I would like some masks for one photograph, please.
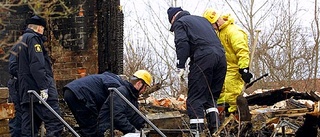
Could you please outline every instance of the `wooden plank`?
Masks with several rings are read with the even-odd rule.
[[[8,101],[8,99],[4,99],[0,98],[0,104],[5,103],[9,102]]]
[[[8,126],[9,120],[7,119],[2,119],[4,120],[0,120],[0,136],[2,137],[6,137],[8,136],[4,136],[7,135],[9,134],[9,124]]]
[[[274,116],[279,117],[297,117],[306,115],[306,113],[293,113],[291,114],[277,114]]]
[[[0,127],[0,133],[1,137],[2,137],[2,134],[6,134],[10,133],[9,128],[9,126],[4,126]]]
[[[310,111],[306,108],[299,108],[297,109],[283,109],[277,110],[273,113],[277,114],[275,115],[280,114],[288,114],[301,113],[305,113]]]
[[[1,104],[0,105],[0,120],[5,119],[13,118],[15,116],[15,112],[14,105],[13,103],[3,103]]]
[[[166,129],[178,129],[182,127],[182,117],[185,116],[178,111],[171,111],[173,112],[158,113],[148,114],[147,117],[155,125],[159,128]]]
[[[9,91],[7,87],[0,87],[0,99],[7,99],[9,96]]]
[[[235,120],[235,116],[231,113],[229,117],[225,119],[223,123],[222,123],[216,132],[212,134],[213,137],[217,137],[221,134],[220,133],[227,125],[231,120]]]
[[[9,122],[9,119],[2,119],[4,120],[0,120],[0,126],[8,126]]]
[[[5,133],[0,135],[2,136],[0,137],[11,137],[11,134],[9,133]]]

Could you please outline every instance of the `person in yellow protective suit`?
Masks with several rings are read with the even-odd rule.
[[[216,104],[224,104],[226,103],[230,105],[227,112],[234,113],[237,109],[236,99],[238,95],[240,95],[245,83],[249,83],[252,75],[249,71],[249,60],[250,62],[248,43],[248,39],[247,35],[244,30],[239,27],[239,26],[235,24],[234,18],[232,18],[230,14],[220,15],[222,13],[212,8],[209,8],[204,12],[203,17],[207,19],[212,25],[217,32],[219,38],[226,52],[227,67],[227,71],[225,79],[223,88],[219,98]]]

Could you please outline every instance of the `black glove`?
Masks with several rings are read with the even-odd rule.
[[[239,69],[239,72],[242,76],[243,81],[246,83],[250,83],[250,79],[253,77],[251,73],[249,72],[249,68],[242,68],[244,69]]]

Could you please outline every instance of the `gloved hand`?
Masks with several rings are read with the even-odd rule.
[[[48,98],[48,89],[42,89],[44,90],[40,90],[40,96],[45,102]]]
[[[186,69],[179,68],[178,70],[178,74],[180,78],[183,78],[185,70]]]
[[[242,68],[244,69],[239,69],[239,73],[241,74],[242,78],[245,83],[250,83],[250,79],[253,77],[251,73],[249,72],[249,68]]]

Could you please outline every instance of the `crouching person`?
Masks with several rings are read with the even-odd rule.
[[[69,83],[63,88],[64,94],[64,98],[67,104],[74,116],[76,120],[79,125],[81,132],[81,136],[86,137],[95,137],[97,134],[97,120],[100,109],[103,104],[109,95],[109,91],[108,88],[113,87],[118,87],[123,84],[123,80],[117,75],[109,72],[105,72],[101,74],[95,74],[84,77],[73,81]]]
[[[121,131],[123,134],[139,132],[140,129],[144,127],[145,121],[141,116],[137,113],[118,95],[114,94],[113,98],[114,102],[113,112],[114,120],[113,118],[114,124],[114,129]],[[139,104],[138,101],[139,94],[145,93],[146,88],[150,86],[152,80],[152,76],[148,71],[144,70],[137,70],[130,79],[130,82],[126,80],[124,84],[116,89],[137,108]],[[110,111],[110,96],[103,105],[99,114],[98,120],[99,126],[99,137],[103,137],[105,132],[110,130],[111,126]]]

